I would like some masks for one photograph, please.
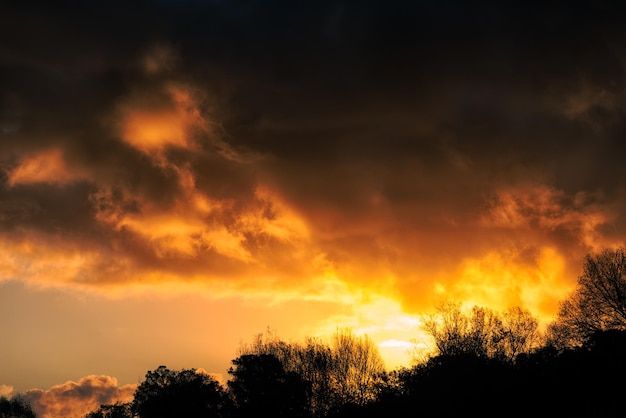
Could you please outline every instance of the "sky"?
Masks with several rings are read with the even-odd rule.
[[[270,328],[284,340],[303,341],[305,337],[327,338],[341,327],[369,336],[377,345],[389,369],[409,364],[411,347],[425,343],[419,320],[447,300],[499,310],[521,306],[545,325],[554,319],[560,302],[574,289],[586,255],[626,241],[626,111],[624,6],[610,1],[476,2],[190,0],[113,2],[3,2],[0,6],[0,330],[0,395],[26,394],[42,418],[77,417],[102,403],[129,399],[146,372],[166,364],[170,369],[198,368],[225,378],[240,345]]]

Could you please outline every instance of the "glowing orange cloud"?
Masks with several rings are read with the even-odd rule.
[[[190,89],[179,85],[165,86],[163,93],[167,100],[157,104],[150,102],[145,99],[132,101],[122,107],[121,138],[127,143],[138,150],[152,156],[163,158],[163,152],[169,148],[195,149],[197,145],[194,132],[210,133],[210,123],[203,117],[198,109]]]
[[[187,141],[185,133],[185,121],[180,119],[180,115],[176,112],[143,112],[139,111],[130,115],[126,121],[123,134],[124,140],[134,147],[143,151],[148,152],[161,149],[167,146],[177,146],[182,148],[186,148],[190,145]]]
[[[97,208],[96,219],[119,230],[126,229],[140,236],[162,257],[176,255],[194,257],[209,249],[230,258],[247,263],[256,261],[251,248],[245,245],[249,236],[264,236],[284,242],[305,239],[308,233],[306,223],[275,193],[263,186],[258,187],[249,205],[235,210],[233,200],[225,199],[214,199],[196,187],[194,175],[189,168],[170,165],[169,169],[177,176],[180,187],[180,194],[172,197],[170,206],[157,205],[142,196],[122,191],[123,199],[114,199],[112,190],[105,188],[92,196]],[[124,209],[127,202],[135,202],[139,210],[130,212]]]
[[[76,243],[55,241],[52,237],[33,232],[29,233],[24,232],[22,237],[11,240],[7,239],[0,242],[0,281],[8,279],[21,278],[31,283],[58,285],[64,284],[69,285],[77,280],[76,278],[88,276],[103,261],[97,252],[83,247]]]
[[[16,167],[8,171],[8,184],[11,186],[22,184],[45,183],[54,184],[62,184],[85,178],[87,174],[82,170],[71,168],[68,166],[60,149],[51,149],[23,158]]]
[[[37,389],[28,390],[25,394],[25,398],[30,401],[32,407],[37,416],[41,418],[80,418],[92,411],[98,409],[101,404],[112,404],[118,402],[128,402],[132,400],[137,385],[133,384],[119,386],[116,378],[103,375],[91,375],[82,378],[78,382],[68,381],[64,384],[56,385],[47,390]]]

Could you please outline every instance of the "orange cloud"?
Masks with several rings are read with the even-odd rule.
[[[20,278],[31,283],[56,285],[63,284],[69,285],[76,282],[78,278],[90,276],[93,271],[97,271],[99,265],[103,260],[97,252],[68,241],[61,242],[53,237],[33,232],[23,232],[21,238],[7,239],[0,241],[0,281],[10,279]]]
[[[97,208],[96,217],[100,222],[111,225],[117,230],[128,230],[140,237],[151,247],[159,257],[181,256],[186,257],[198,257],[208,250],[212,250],[224,256],[244,263],[259,262],[254,253],[257,248],[251,247],[251,241],[255,236],[287,243],[300,242],[308,236],[307,226],[304,220],[275,193],[262,186],[258,187],[247,206],[239,204],[231,199],[214,199],[198,189],[195,184],[194,174],[187,168],[178,168],[171,171],[178,176],[180,187],[180,194],[172,197],[170,205],[156,204],[143,196],[121,190],[114,194],[112,189],[103,189],[91,197]],[[137,208],[129,211],[128,207]]]
[[[86,178],[87,176],[84,170],[69,167],[60,148],[43,151],[21,159],[16,167],[7,172],[9,185],[13,186],[21,184],[46,183],[51,184],[62,184]]]
[[[219,142],[213,134],[210,121],[203,116],[198,106],[191,87],[175,84],[170,84],[155,93],[147,93],[137,95],[120,107],[121,111],[121,139],[134,148],[148,155],[152,156],[159,165],[167,165],[167,159],[164,152],[170,149],[199,150],[199,141],[201,136],[203,141]]]
[[[119,386],[116,378],[104,375],[91,375],[81,378],[78,382],[68,381],[63,384],[53,386],[48,390],[36,389],[28,390],[24,395],[31,405],[38,418],[80,418],[92,411],[98,409],[100,405],[118,402],[128,402],[132,400],[137,385],[133,384]]]
[[[185,132],[186,126],[185,120],[181,118],[182,115],[175,111],[155,111],[151,112],[143,111],[138,111],[128,116],[125,122],[123,138],[129,144],[138,149],[147,153],[161,149],[167,146],[175,146],[183,148],[187,148],[191,145],[187,140]]]
[[[182,169],[174,172],[180,174],[180,189],[168,204],[158,203],[143,194],[133,194],[125,189],[104,188],[91,196],[96,220],[104,227],[111,227],[108,244],[94,241],[86,234],[64,238],[31,228],[23,228],[6,235],[0,243],[0,280],[18,279],[37,286],[63,286],[82,291],[100,291],[110,295],[129,295],[148,291],[152,293],[175,293],[211,289],[211,295],[241,294],[241,289],[247,289],[254,296],[275,298],[294,297],[309,286],[308,281],[316,278],[326,266],[319,263],[321,252],[310,240],[308,225],[278,194],[265,187],[259,187],[249,199],[237,204],[231,199],[214,199],[199,190],[190,171]],[[284,292],[277,292],[277,288],[268,283],[289,284]],[[300,277],[299,281],[290,280],[293,275]]]
[[[487,214],[482,218],[483,225],[490,227],[529,229],[535,227],[551,231],[558,230],[565,230],[590,250],[594,251],[608,244],[603,238],[599,232],[600,227],[612,221],[614,217],[607,209],[594,202],[595,197],[581,192],[573,196],[568,196],[563,192],[544,185],[537,186],[515,187],[499,190],[489,204]]]

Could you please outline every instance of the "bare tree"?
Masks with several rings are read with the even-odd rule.
[[[448,356],[470,355],[478,357],[493,358],[510,361],[514,360],[519,354],[528,352],[538,345],[540,341],[540,334],[538,330],[538,322],[529,312],[519,308],[511,308],[502,314],[487,308],[474,306],[470,311],[464,311],[458,303],[448,302],[440,306],[435,314],[428,316],[424,321],[424,328],[432,336],[439,355]]]
[[[495,327],[499,326],[494,313],[486,308],[473,307],[470,315],[463,311],[458,303],[449,302],[438,307],[436,313],[427,317],[424,322],[424,328],[433,338],[439,355],[456,355],[471,354],[483,357],[488,356],[489,346],[489,339],[492,335]]]
[[[513,361],[519,354],[528,353],[542,344],[542,336],[539,330],[539,324],[537,319],[532,316],[530,312],[518,307],[514,307],[509,309],[502,314],[502,320],[493,340],[495,347],[495,355],[509,361]]]
[[[583,266],[583,273],[579,278],[577,287],[568,298],[561,303],[557,318],[550,328],[552,343],[566,345],[580,345],[598,331],[617,330],[626,330],[626,256],[624,246],[616,249],[606,249],[594,254],[587,254]]]
[[[338,397],[338,401],[342,405],[350,404],[363,405],[375,399],[381,378],[385,370],[383,361],[376,346],[368,336],[355,336],[350,329],[339,329],[334,336],[333,343],[333,380],[334,391]]]
[[[383,361],[375,344],[366,336],[356,336],[348,329],[337,330],[330,345],[314,338],[307,338],[304,343],[285,342],[277,337],[275,333],[268,329],[264,334],[257,334],[251,343],[241,345],[238,352],[240,356],[248,354],[256,354],[271,355],[277,358],[287,372],[295,372],[305,381],[310,384],[310,409],[313,416],[320,417],[349,404],[362,405],[376,398],[380,385],[381,377],[385,370]]]

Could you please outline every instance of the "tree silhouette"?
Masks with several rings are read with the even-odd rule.
[[[331,386],[331,378],[334,366],[332,350],[328,345],[314,338],[307,338],[304,343],[288,342],[279,339],[275,333],[269,329],[264,333],[257,334],[251,343],[241,345],[239,349],[239,355],[252,354],[265,354],[275,356],[280,362],[285,371],[298,374],[309,386],[309,409],[312,416],[317,417],[325,416],[334,406],[335,399],[334,392]]]
[[[192,417],[219,418],[225,416],[229,408],[227,394],[218,382],[207,374],[199,372],[195,369],[184,369],[180,371],[172,371],[165,366],[161,366],[156,369],[147,373],[144,380],[138,387],[134,395],[134,399],[132,403],[132,412],[141,418],[165,418]]]
[[[539,323],[537,319],[532,316],[530,312],[519,307],[512,307],[503,312],[494,336],[492,340],[494,347],[493,352],[495,357],[509,361],[513,361],[521,354],[529,353],[540,346],[543,342],[543,337],[539,330]]]
[[[285,371],[281,363],[276,356],[269,354],[245,354],[231,361],[233,365],[228,372],[232,377],[228,382],[228,387],[235,401],[236,413],[238,417],[251,417],[264,416],[297,418],[310,416],[308,396],[310,396],[310,385],[301,378],[297,373]]]
[[[557,318],[550,326],[550,343],[565,347],[580,346],[598,331],[615,330],[626,330],[626,255],[623,246],[616,249],[605,249],[598,253],[587,255],[583,265],[583,274],[579,277],[577,287],[571,295],[561,303]]]
[[[336,330],[330,345],[312,338],[307,339],[303,344],[293,343],[282,341],[269,331],[264,334],[258,334],[251,344],[242,345],[239,353],[271,355],[277,358],[284,370],[298,375],[309,387],[309,410],[311,415],[318,417],[324,416],[349,404],[364,405],[376,398],[384,370],[384,364],[376,346],[367,336],[356,336],[348,328]]]
[[[4,396],[0,397],[0,418],[35,418],[36,416],[29,404],[25,399],[18,395],[13,397],[9,399]]]
[[[132,402],[123,403],[119,402],[118,403],[101,405],[98,410],[89,413],[85,415],[85,418],[133,418],[132,407]]]

